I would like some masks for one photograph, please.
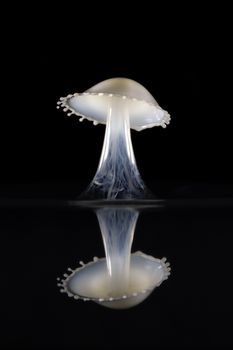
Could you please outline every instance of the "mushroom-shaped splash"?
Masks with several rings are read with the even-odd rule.
[[[91,183],[81,197],[84,199],[105,199],[110,200],[119,199],[128,200],[135,199],[154,198],[146,187],[139,173],[135,159],[131,139],[130,128],[139,131],[156,126],[166,127],[170,120],[169,114],[161,108],[150,93],[140,84],[132,80],[124,78],[112,78],[104,81],[94,86],[85,92],[62,97],[58,103],[58,108],[62,107],[64,111],[68,111],[68,115],[76,114],[81,117],[80,120],[86,119],[92,121],[94,125],[100,124],[106,124],[106,129],[103,147],[97,171]]]
[[[148,297],[154,289],[160,285],[170,275],[170,267],[165,258],[160,260],[141,252],[131,253],[131,248],[137,219],[139,214],[137,210],[132,208],[112,208],[99,208],[96,213],[98,218],[104,244],[106,258],[99,259],[95,256],[94,260],[86,264],[81,262],[82,266],[73,270],[69,268],[70,273],[64,274],[64,279],[59,280],[58,286],[61,287],[61,292],[65,292],[70,296],[76,299],[91,300],[109,308],[122,309],[133,307],[140,303]]]

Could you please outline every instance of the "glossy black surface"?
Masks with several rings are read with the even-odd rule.
[[[6,328],[3,340],[8,346],[16,348],[61,348],[102,347],[151,346],[158,347],[167,346],[178,347],[182,346],[217,345],[232,345],[231,331],[232,305],[232,235],[233,229],[232,204],[228,201],[214,201],[214,206],[203,206],[203,199],[195,202],[189,200],[190,205],[168,206],[142,210],[137,224],[132,251],[140,250],[159,258],[166,256],[172,267],[172,274],[145,302],[132,309],[121,311],[110,310],[90,302],[76,301],[59,292],[56,278],[64,273],[67,267],[77,267],[79,260],[89,261],[95,256],[103,256],[104,252],[97,220],[92,210],[55,204],[45,207],[40,204],[32,207],[15,205],[10,208],[1,208],[0,221],[2,255],[5,267],[1,270],[2,288],[6,292],[2,311]]]

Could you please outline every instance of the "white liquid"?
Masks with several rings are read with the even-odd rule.
[[[165,259],[160,260],[139,252],[131,254],[131,249],[136,223],[139,213],[134,208],[109,207],[97,209],[97,215],[103,239],[106,257],[101,259],[96,258],[91,262],[75,270],[68,276],[59,283],[63,291],[67,292],[69,296],[86,300],[92,300],[105,306],[112,308],[126,308],[134,306],[141,302],[150,295],[154,288],[160,285],[169,276],[170,272],[169,264],[165,263]]]
[[[80,198],[86,199],[105,199],[109,200],[120,199],[133,199],[152,198],[152,196],[146,187],[141,177],[137,167],[132,145],[130,130],[129,117],[127,103],[123,104],[119,99],[116,99],[109,104],[108,111],[107,122],[104,141],[101,155],[97,171],[92,181],[87,189]]]
[[[113,296],[121,296],[127,291],[129,284],[130,262],[130,257],[131,249],[138,213],[136,210],[129,208],[101,208],[96,211],[104,244],[107,268],[109,279],[109,293]]]

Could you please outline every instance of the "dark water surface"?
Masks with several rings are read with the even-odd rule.
[[[46,348],[79,349],[85,347],[99,348],[148,347],[159,348],[165,346],[173,348],[183,346],[188,347],[233,345],[232,332],[232,267],[233,203],[231,199],[183,199],[164,202],[164,206],[141,210],[135,232],[132,252],[139,250],[158,258],[166,257],[171,264],[172,272],[168,280],[158,287],[147,300],[134,308],[122,311],[108,309],[91,302],[77,301],[58,291],[56,278],[64,273],[68,267],[76,268],[80,259],[88,263],[94,256],[103,257],[104,251],[99,226],[93,209],[76,206],[68,206],[66,202],[35,200],[5,200],[1,202],[0,209],[1,253],[3,260],[1,272],[2,288],[5,293],[3,301],[2,317],[5,328],[1,340],[5,346],[16,349],[21,348],[29,349]]]

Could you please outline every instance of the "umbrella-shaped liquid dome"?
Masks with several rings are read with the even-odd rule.
[[[126,200],[151,198],[153,197],[145,185],[137,168],[131,140],[130,128],[139,131],[156,126],[166,127],[170,120],[169,114],[161,108],[151,94],[140,84],[130,79],[122,78],[114,78],[103,81],[83,93],[76,93],[60,99],[58,103],[58,108],[62,107],[64,111],[68,111],[68,115],[76,114],[81,117],[80,120],[86,119],[92,121],[94,125],[100,124],[106,124],[106,129],[103,147],[97,171],[92,181],[82,196],[83,199],[105,199],[109,200],[120,199]]]
[[[86,264],[81,262],[82,266],[75,269],[68,269],[69,273],[65,273],[63,278],[59,281],[58,286],[61,287],[61,292],[66,292],[70,297],[74,297],[75,299],[90,300],[110,308],[121,309],[129,308],[137,305],[146,299],[152,292],[157,287],[170,276],[170,264],[166,262],[166,258],[158,259],[140,252],[130,253],[139,212],[135,208],[111,207],[100,208],[96,211],[102,235],[106,257],[99,259],[95,257],[94,260]]]

